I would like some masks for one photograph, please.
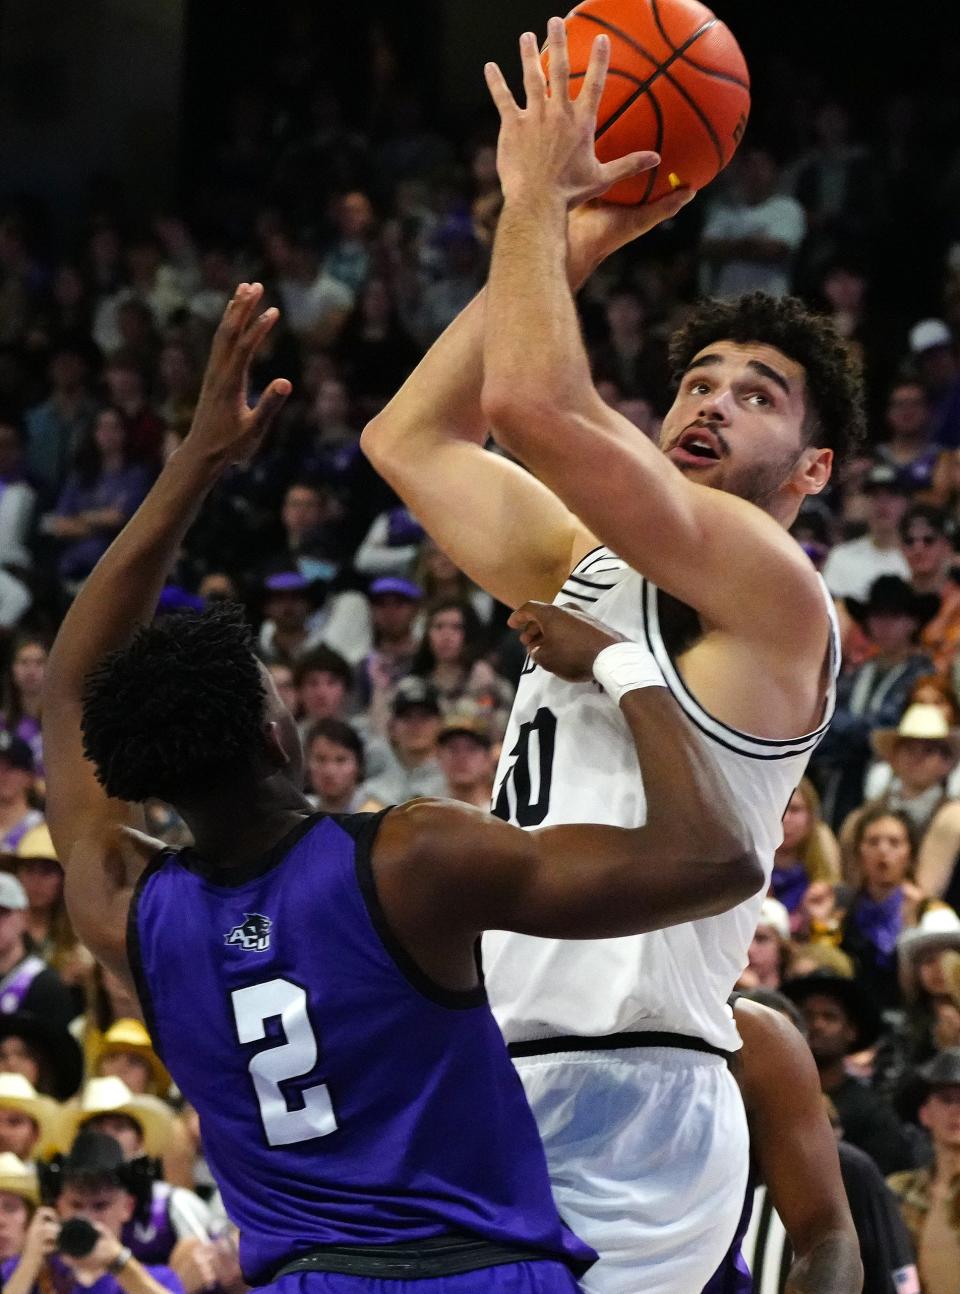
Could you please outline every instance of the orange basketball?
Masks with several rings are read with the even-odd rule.
[[[679,187],[703,188],[730,162],[744,132],[750,107],[749,75],[743,55],[729,28],[698,0],[584,0],[565,17],[573,90],[586,70],[595,36],[606,32],[611,42],[609,73],[597,117],[596,152],[603,162],[640,150],[653,149],[662,156],[659,167],[616,185],[604,195],[606,200],[630,205],[652,201]],[[545,55],[544,65],[549,75],[549,60]]]

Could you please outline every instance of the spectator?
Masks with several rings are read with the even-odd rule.
[[[21,738],[0,730],[0,853],[13,854],[25,834],[43,821],[42,814],[31,806],[30,797],[35,787],[35,765],[30,747]]]
[[[48,1285],[62,1294],[76,1294],[96,1284],[99,1294],[124,1294],[128,1283],[141,1294],[184,1294],[181,1281],[167,1266],[141,1264],[120,1239],[143,1203],[144,1188],[148,1183],[144,1166],[124,1163],[119,1145],[110,1137],[90,1132],[78,1138],[69,1155],[58,1162],[55,1173],[47,1173],[47,1192],[55,1197],[56,1209],[39,1207],[28,1229],[22,1254],[0,1267],[5,1289],[11,1294],[40,1294]],[[90,1219],[103,1231],[95,1247],[86,1258],[71,1257],[54,1249],[61,1223],[73,1217]]]
[[[295,718],[300,718],[301,706],[300,697],[295,681],[295,673],[293,668],[284,662],[277,661],[266,665],[281,701]]]
[[[315,808],[328,813],[343,814],[364,811],[369,800],[362,785],[365,773],[364,752],[363,744],[357,732],[348,724],[336,718],[323,718],[316,721],[309,730],[305,741],[308,781],[308,794]]]
[[[299,339],[326,346],[335,340],[353,305],[353,293],[322,268],[316,250],[303,239],[293,237],[278,230],[267,235],[264,248],[267,261],[275,278],[286,327]]]
[[[910,488],[901,476],[887,464],[878,464],[869,471],[862,484],[867,500],[867,535],[836,545],[827,557],[823,570],[823,576],[831,593],[838,599],[863,598],[877,578],[883,575],[893,575],[909,581],[910,569],[899,544],[898,527],[908,505]]]
[[[414,318],[411,322],[414,332],[423,347],[429,346],[465,308],[483,285],[484,257],[469,218],[457,215],[449,217],[440,227],[434,240],[443,260],[438,277],[422,289]]]
[[[916,593],[933,593],[939,598],[939,608],[936,615],[926,624],[920,643],[933,660],[937,674],[945,676],[949,674],[960,644],[960,585],[951,576],[957,558],[953,543],[955,526],[948,514],[930,505],[916,504],[909,508],[900,523],[900,540],[910,571],[910,583]]]
[[[471,805],[489,812],[494,782],[495,762],[488,720],[478,714],[454,711],[447,714],[437,739],[437,757],[446,782],[446,797]]]
[[[411,672],[430,681],[436,688],[444,711],[449,712],[466,705],[482,713],[490,724],[492,733],[498,737],[503,735],[513,698],[513,689],[507,681],[497,675],[491,665],[480,656],[484,638],[483,628],[470,603],[460,599],[447,599],[435,603],[429,610],[423,638],[410,666]]]
[[[917,1250],[918,1266],[924,1294],[955,1294],[960,1263],[960,1048],[953,1048],[938,1055],[916,1070],[899,1103],[901,1116],[922,1126],[928,1131],[933,1152],[933,1162],[930,1167],[897,1173],[889,1178],[889,1186],[899,1198],[903,1215]]]
[[[183,437],[187,432],[194,413],[199,393],[200,379],[191,351],[181,342],[171,341],[166,343],[160,353],[158,366],[159,392],[158,414],[164,424]]]
[[[421,544],[414,575],[414,581],[423,591],[425,603],[431,605],[446,599],[469,600],[481,622],[486,626],[490,625],[494,607],[494,602],[490,595],[477,587],[470,579],[439,547],[431,538],[425,536]]]
[[[0,1013],[28,1011],[64,1028],[68,1026],[74,1014],[72,998],[59,976],[28,948],[26,935],[28,899],[21,883],[10,873],[0,871]]]
[[[293,679],[298,699],[297,712],[302,714],[301,723],[302,735],[306,736],[306,730],[320,719],[343,719],[353,686],[353,672],[344,658],[331,649],[320,646],[301,659],[295,669]]]
[[[43,776],[42,713],[42,694],[48,649],[47,639],[36,635],[22,634],[14,641],[11,659],[3,680],[0,723],[0,728],[28,744],[33,757],[34,769],[38,776]]]
[[[0,1152],[13,1153],[23,1160],[43,1157],[54,1152],[59,1147],[60,1121],[60,1105],[48,1096],[38,1094],[30,1081],[19,1072],[0,1072]]]
[[[368,778],[363,789],[368,799],[382,806],[400,803],[417,796],[444,796],[446,781],[436,756],[437,742],[441,726],[441,709],[438,695],[432,685],[417,676],[401,680],[393,695],[389,728],[389,744],[378,738],[371,740],[367,747]]]
[[[354,567],[359,573],[373,577],[392,575],[408,578],[414,569],[424,536],[423,530],[406,507],[400,506],[379,514],[372,523],[354,558]]]
[[[131,457],[139,461],[159,463],[165,427],[163,419],[151,408],[147,398],[143,370],[130,356],[117,351],[108,362],[104,370],[104,379],[107,395],[107,403],[120,414],[127,432],[127,446]]]
[[[875,451],[877,460],[891,467],[909,482],[915,490],[928,490],[931,486],[940,448],[931,439],[930,411],[926,393],[921,383],[908,379],[895,382],[888,394],[886,408],[886,425],[887,435]]]
[[[128,431],[122,413],[108,406],[97,413],[92,433],[80,446],[75,466],[53,512],[44,518],[43,529],[61,543],[58,565],[61,576],[68,582],[80,582],[87,576],[146,495],[150,484],[150,472],[132,453]]]
[[[64,875],[55,853],[50,832],[45,823],[40,823],[25,833],[15,850],[15,872],[28,897],[27,932],[31,949],[58,973],[66,986],[72,990],[77,1013],[82,1009],[82,982],[92,962],[92,957],[75,935],[67,911],[64,896]]]
[[[392,690],[410,671],[419,644],[415,626],[422,595],[420,588],[410,581],[395,577],[381,577],[370,584],[368,596],[370,600],[374,647],[359,667],[358,680],[361,704],[370,710],[369,720],[372,731],[382,731],[387,721],[387,709]]]
[[[791,931],[789,914],[785,906],[776,899],[768,896],[763,901],[754,935],[748,951],[748,964],[735,986],[741,990],[766,989],[777,990],[789,973]]]
[[[386,279],[374,275],[364,285],[354,309],[345,324],[337,345],[337,356],[343,367],[344,376],[358,400],[362,421],[368,421],[399,388],[417,362],[421,353],[403,323]]]
[[[370,640],[370,615],[366,600],[360,594],[349,591],[338,594],[328,594],[326,587],[318,581],[308,579],[296,571],[286,570],[267,577],[262,585],[263,605],[265,616],[259,635],[259,653],[267,664],[279,662],[294,666],[301,657],[322,643],[340,652],[348,661],[356,661],[367,650]]]
[[[663,342],[650,334],[644,303],[636,292],[628,288],[620,288],[608,298],[605,313],[607,332],[606,341],[592,349],[592,366],[596,380],[611,380],[616,383],[622,397],[647,399],[658,413],[664,413],[670,402],[668,383],[669,367]]]
[[[13,421],[0,416],[0,566],[27,569],[32,566],[33,558],[28,546],[30,539],[36,503],[36,490],[27,482],[24,472],[24,443],[19,426]]]
[[[0,1074],[20,1074],[32,1085],[36,1092],[60,1102],[68,1100],[77,1093],[83,1078],[83,1057],[79,1045],[67,1029],[56,1025],[44,1017],[28,1011],[16,1011],[9,1014],[0,1014]]]
[[[371,264],[371,253],[375,242],[376,220],[372,204],[368,196],[359,190],[342,194],[334,203],[334,220],[337,230],[337,237],[327,252],[323,262],[324,272],[343,285],[354,295],[361,291],[367,278]]]
[[[909,585],[895,576],[882,576],[875,580],[865,603],[849,597],[847,607],[854,619],[863,626],[875,652],[865,663],[840,678],[834,719],[812,763],[818,778],[828,821],[837,829],[851,811],[862,803],[865,777],[871,754],[870,737],[873,730],[896,727],[916,679],[932,670],[930,658],[918,650],[918,639],[925,624],[935,615],[938,603],[936,596],[915,594]]]
[[[871,1156],[884,1174],[913,1167],[914,1155],[910,1140],[894,1114],[869,1088],[846,1072],[845,1057],[865,1050],[877,1041],[882,1025],[880,1013],[866,992],[856,981],[821,972],[785,981],[780,990],[799,1006],[804,1017],[809,1042],[820,1076],[821,1086],[836,1108],[845,1139]]]
[[[948,974],[951,963],[960,966],[960,917],[947,906],[928,904],[916,925],[902,931],[897,942],[898,969],[903,1002],[906,1008],[898,1034],[886,1055],[877,1057],[877,1069],[883,1068],[888,1089],[895,1090],[907,1069],[929,1059],[940,1049],[960,1042],[955,1030],[960,1021]]]
[[[340,522],[331,492],[309,481],[295,481],[288,486],[284,494],[280,518],[284,533],[283,550],[273,555],[268,564],[273,569],[295,570],[309,580],[331,583],[338,573],[343,555]]]
[[[90,392],[91,363],[88,346],[84,343],[65,340],[59,343],[50,360],[48,373],[52,389],[48,399],[28,410],[25,419],[27,442],[27,477],[53,498],[59,493],[71,464],[94,422],[96,406]]]
[[[138,1020],[121,1018],[113,1023],[102,1036],[94,1057],[93,1066],[95,1077],[119,1077],[134,1096],[146,1095],[163,1098],[167,1097],[171,1084],[171,1078],[153,1048],[145,1026]]]
[[[840,850],[833,833],[822,819],[819,797],[809,778],[803,778],[791,798],[783,817],[783,839],[775,854],[769,892],[785,907],[789,916],[790,930],[794,933],[799,929],[803,919],[802,901],[809,884],[820,881],[835,882],[840,878]]]
[[[778,192],[779,175],[774,158],[764,150],[754,148],[741,153],[738,162],[734,194],[713,204],[709,210],[700,243],[703,271],[700,285],[708,296],[731,297],[758,290],[780,297],[790,289],[792,260],[804,238],[806,223],[803,209],[795,199]]]
[[[909,331],[909,349],[920,380],[926,391],[931,408],[931,430],[933,440],[945,448],[954,449],[960,447],[960,367],[958,363],[953,336],[947,324],[937,318],[927,318],[917,322]]]
[[[11,1152],[1,1152],[0,1157],[0,1264],[19,1256],[24,1244],[28,1227],[39,1202],[39,1189],[36,1171],[33,1165],[28,1165]]]
[[[124,981],[98,962],[94,962],[84,985],[84,1015],[73,1022],[71,1029],[81,1044],[85,1058],[85,1071],[88,1075],[93,1073],[103,1036],[113,1023],[120,1019],[135,1017],[141,1011],[135,995]]]

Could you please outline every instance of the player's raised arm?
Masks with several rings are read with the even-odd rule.
[[[171,457],[142,505],[96,566],[70,608],[52,648],[45,677],[43,719],[47,788],[47,816],[59,859],[64,863],[71,916],[83,941],[114,969],[123,970],[126,908],[135,878],[157,844],[138,834],[145,824],[141,807],[108,797],[85,756],[81,727],[85,679],[105,655],[128,644],[136,629],[152,619],[162,587],[203,499],[229,465],[251,456],[291,389],[283,378],[271,383],[254,409],[246,407],[246,378],[250,359],[278,317],[275,309],[255,314],[263,292],[259,284],[241,284],[225,311],[214,342],[194,420],[185,442]]]
[[[753,331],[754,321],[739,326],[731,313],[729,342],[708,331],[688,356],[680,397],[665,422],[665,455],[600,400],[593,384],[566,275],[566,213],[569,206],[595,196],[645,162],[642,153],[607,165],[597,162],[593,141],[596,112],[606,73],[608,41],[599,36],[578,99],[569,101],[564,23],[555,18],[550,24],[550,94],[545,83],[535,39],[529,33],[521,39],[526,106],[519,108],[495,65],[487,65],[488,84],[501,117],[498,161],[505,202],[497,232],[486,305],[483,406],[499,442],[529,467],[600,540],[669,593],[696,609],[708,626],[744,634],[754,648],[767,645],[792,656],[821,660],[827,641],[827,610],[809,562],[774,520],[786,522],[805,494],[818,492],[829,477],[832,452],[820,434],[843,420],[840,380],[831,384],[841,347],[805,364],[780,354]]]
[[[653,657],[645,648],[629,643],[581,612],[528,603],[510,619],[539,665],[574,683],[597,679],[619,703],[634,738],[648,806],[645,826],[629,829],[595,825],[565,825],[526,832],[464,806],[417,800],[393,812],[383,825],[378,843],[378,884],[401,937],[415,956],[435,949],[438,929],[462,944],[484,929],[506,929],[553,938],[602,938],[651,930],[721,913],[755,894],[764,878],[747,831],[722,775],[664,685]]]

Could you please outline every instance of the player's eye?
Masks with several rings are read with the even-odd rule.
[[[704,380],[695,380],[690,384],[689,389],[690,393],[695,394],[706,394],[709,390],[709,386]]]
[[[772,401],[764,392],[758,391],[754,391],[749,394],[747,398],[760,406],[772,406]]]

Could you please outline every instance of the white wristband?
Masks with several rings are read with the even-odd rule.
[[[618,706],[625,693],[647,687],[666,686],[664,676],[652,653],[645,647],[633,642],[617,642],[603,649],[597,656],[593,664],[593,676]]]

